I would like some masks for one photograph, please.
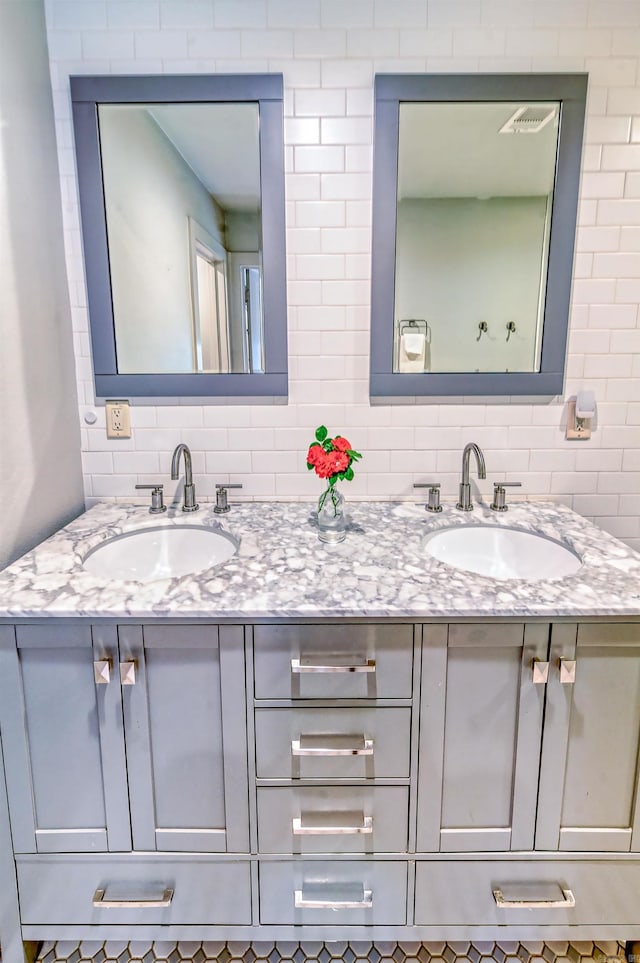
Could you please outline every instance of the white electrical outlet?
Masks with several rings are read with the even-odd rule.
[[[105,402],[106,418],[106,430],[107,438],[131,438],[131,428],[129,402],[125,400],[108,400]]]

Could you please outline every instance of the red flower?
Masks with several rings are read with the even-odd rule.
[[[346,470],[349,466],[349,457],[345,452],[339,451],[333,451],[328,454],[329,462],[333,469],[332,473],[338,473]]]
[[[334,449],[341,452],[345,452],[351,449],[351,445],[349,441],[345,438],[341,436],[336,436],[333,440],[333,445]]]
[[[321,462],[325,455],[323,448],[317,444],[316,445],[312,445],[309,449],[307,457],[307,463],[316,466]]]

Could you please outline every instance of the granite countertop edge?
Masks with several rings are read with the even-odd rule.
[[[217,516],[209,504],[193,515],[170,509],[165,515],[151,516],[145,507],[110,502],[97,504],[0,573],[0,619],[49,618],[172,618],[251,621],[255,619],[378,618],[440,619],[640,617],[640,554],[564,506],[548,502],[514,502],[509,512],[499,515],[480,503],[472,513],[461,513],[448,503],[440,515],[431,515],[415,502],[350,502],[346,541],[333,547],[319,543],[313,503],[236,503],[228,515]],[[454,569],[423,554],[425,536],[441,527],[486,524],[532,531],[560,541],[582,557],[582,567],[575,575],[540,581],[500,580]],[[107,539],[135,530],[162,525],[191,525],[220,528],[238,540],[238,551],[230,560],[199,574],[147,582],[99,579],[83,568],[85,556]]]

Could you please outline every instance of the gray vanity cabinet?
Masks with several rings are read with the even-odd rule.
[[[0,626],[0,716],[14,849],[16,853],[94,852],[131,849],[127,794],[126,765],[119,687],[111,684],[96,684],[93,669],[99,665],[103,679],[113,674],[112,666],[117,664],[117,637],[114,629],[93,629],[85,623],[63,624]]]
[[[246,852],[249,848],[249,831],[243,628],[236,626],[188,625],[119,626],[120,670],[134,850],[185,852]]]
[[[16,853],[71,853],[139,850],[208,853],[249,851],[243,629],[235,626],[165,625],[90,626],[83,623],[70,626],[35,625],[0,628],[0,707],[12,825]]]
[[[551,639],[550,666],[543,738],[535,849],[571,851],[640,852],[640,810],[638,737],[640,733],[640,625],[629,623],[590,624],[567,624],[554,626]]]
[[[534,664],[546,661],[549,625],[502,624],[478,624],[424,625],[423,646],[419,766],[417,851],[425,852],[498,851],[533,849],[537,786],[545,686],[534,683]]]

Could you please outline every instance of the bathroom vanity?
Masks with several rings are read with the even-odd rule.
[[[20,963],[23,940],[59,939],[484,939],[507,931],[520,939],[639,938],[640,804],[638,789],[640,722],[640,556],[562,506],[518,504],[500,518],[478,505],[470,520],[448,506],[438,517],[413,504],[353,505],[347,541],[332,548],[318,543],[309,505],[235,506],[222,527],[239,542],[238,552],[222,566],[199,575],[144,583],[99,580],[81,567],[87,552],[109,537],[160,523],[139,506],[101,505],[91,510],[0,575],[0,721],[12,844],[0,857],[15,860],[18,898],[13,932],[3,932],[4,963]],[[425,537],[436,528],[482,523],[529,530],[562,541],[584,560],[578,574],[553,580],[499,581],[454,569],[423,554]],[[206,507],[189,524],[218,525]],[[186,524],[177,512],[159,524]]]

